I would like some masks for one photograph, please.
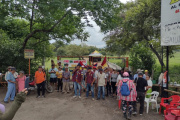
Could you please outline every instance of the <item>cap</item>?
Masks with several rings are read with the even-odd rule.
[[[91,69],[93,68],[89,66],[87,69],[89,69],[87,70]]]
[[[138,72],[138,76],[139,75],[143,76],[143,73],[142,72]]]
[[[96,66],[93,66],[93,69],[96,69]]]
[[[12,67],[13,66],[8,66],[8,69],[11,69]]]
[[[129,73],[128,72],[124,72],[123,75],[123,76],[128,77],[129,75]]]
[[[24,71],[23,71],[18,72],[24,74]]]
[[[13,67],[11,68],[12,72],[13,70],[16,71],[16,69],[17,68]]]
[[[63,64],[66,65],[68,65],[68,63]]]
[[[42,66],[37,67],[40,68],[42,68]]]
[[[142,72],[144,70],[138,69],[137,68],[137,72]]]
[[[145,70],[145,72],[148,72],[148,70]]]

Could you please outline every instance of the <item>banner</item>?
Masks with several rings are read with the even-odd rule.
[[[161,0],[162,4],[161,5],[161,45],[163,46],[180,45],[180,0]]]
[[[87,61],[85,60],[63,60],[63,64],[68,63],[68,66],[71,67],[76,67],[80,61],[85,65],[87,65]]]

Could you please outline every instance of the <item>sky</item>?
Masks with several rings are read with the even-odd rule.
[[[106,44],[103,40],[103,39],[105,36],[104,34],[100,32],[100,27],[98,26],[97,25],[94,21],[90,20],[89,19],[90,23],[91,25],[92,23],[93,27],[87,27],[86,26],[85,31],[89,33],[90,37],[88,37],[87,42],[82,42],[88,45],[89,46],[96,46],[98,48],[103,48],[107,45]],[[81,44],[81,40],[75,40],[71,42],[71,44],[75,44],[79,45]],[[132,0],[119,0],[123,3],[126,3],[127,2]]]

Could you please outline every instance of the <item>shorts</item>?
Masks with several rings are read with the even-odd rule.
[[[57,78],[50,78],[50,83],[57,83]]]

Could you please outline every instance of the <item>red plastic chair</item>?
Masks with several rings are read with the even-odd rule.
[[[169,109],[174,108],[178,108],[180,105],[180,103],[171,102],[169,106],[168,104],[166,107],[166,110],[164,110],[164,115],[166,115],[168,110]]]
[[[174,95],[168,98],[161,98],[160,108],[159,113],[160,115],[161,113],[161,107],[165,107],[165,109],[167,105],[170,105],[168,103],[164,103],[165,100],[169,100],[172,99],[171,103],[172,102],[176,103],[180,102],[180,98],[179,95]]]
[[[180,108],[170,108],[172,109],[168,109],[167,112],[169,114],[165,115],[165,120],[180,120]],[[175,112],[175,113],[174,114],[174,112]]]

